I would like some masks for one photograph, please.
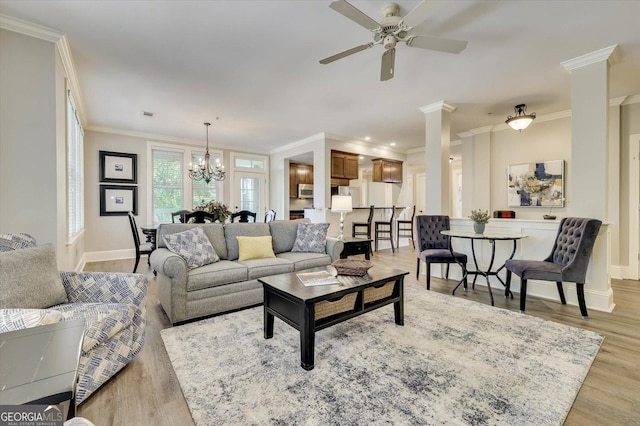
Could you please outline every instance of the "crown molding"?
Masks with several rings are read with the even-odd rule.
[[[455,106],[448,104],[443,101],[439,101],[419,108],[419,110],[426,114],[427,113],[429,113],[443,110],[449,112],[453,112],[456,108]]]
[[[86,114],[84,104],[82,92],[79,82],[72,55],[70,46],[66,35],[64,35],[56,42],[56,46],[60,55],[62,63],[66,73],[68,86],[72,93],[78,115],[83,128],[87,126]]]
[[[268,152],[270,155],[285,151],[305,145],[311,142],[319,141],[320,140],[324,142],[327,136],[323,131],[319,133],[315,134],[297,141],[292,142],[280,147],[274,149]]]
[[[489,126],[482,127],[469,130],[469,132],[473,135],[477,135],[491,132],[494,126],[493,125],[489,125]]]
[[[615,64],[618,60],[618,45],[616,44],[578,57],[573,59],[568,60],[560,63],[569,71],[608,59],[609,64]]]
[[[623,101],[622,105],[628,105],[636,103],[640,103],[640,95],[632,95],[634,96],[629,96]]]
[[[54,43],[58,42],[64,34],[57,30],[44,26],[36,24],[17,18],[2,14],[0,14],[0,28],[8,30]]]
[[[612,107],[619,106],[623,104],[627,98],[627,96],[621,96],[621,97],[610,99],[609,106]]]

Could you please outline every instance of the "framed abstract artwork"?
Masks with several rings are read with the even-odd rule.
[[[128,183],[133,184],[137,183],[137,154],[120,153],[104,151],[99,151],[100,182],[117,183]]]
[[[564,160],[549,161],[510,165],[508,167],[508,207],[564,207],[565,194],[564,193]]]
[[[100,185],[100,216],[108,216],[127,215],[130,210],[137,216],[137,186],[104,185]]]

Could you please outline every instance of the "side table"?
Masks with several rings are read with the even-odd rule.
[[[59,404],[69,400],[68,419],[75,416],[75,394],[77,379],[77,371],[84,337],[85,319],[79,319],[8,332],[0,335],[0,405],[48,404]]]
[[[366,260],[370,260],[371,247],[372,239],[348,238],[345,237],[343,240],[344,244],[344,248],[340,255],[340,258],[343,259],[353,255],[364,254]]]

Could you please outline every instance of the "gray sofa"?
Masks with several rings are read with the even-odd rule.
[[[164,310],[173,324],[197,318],[260,304],[263,300],[262,286],[256,279],[267,276],[328,265],[339,258],[344,246],[343,242],[335,238],[326,238],[326,253],[304,253],[291,251],[295,242],[299,223],[309,223],[308,218],[291,221],[273,221],[268,223],[188,224],[160,224],[157,233],[157,248],[150,256],[151,267],[157,272],[158,298]],[[167,249],[163,236],[184,231],[198,226],[202,228],[219,257],[220,261],[189,270],[184,259]],[[272,242],[275,258],[245,260],[240,262],[237,236],[268,236],[272,236]]]

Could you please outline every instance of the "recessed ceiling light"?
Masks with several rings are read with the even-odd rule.
[[[390,146],[394,146],[397,144],[395,142],[391,142],[390,145]]]
[[[371,139],[371,137],[367,136],[364,138],[366,141],[370,141]]]
[[[363,156],[359,156],[359,159],[363,160],[365,157]]]
[[[153,117],[155,114],[156,113],[145,111],[143,111],[142,115],[148,117]]]

